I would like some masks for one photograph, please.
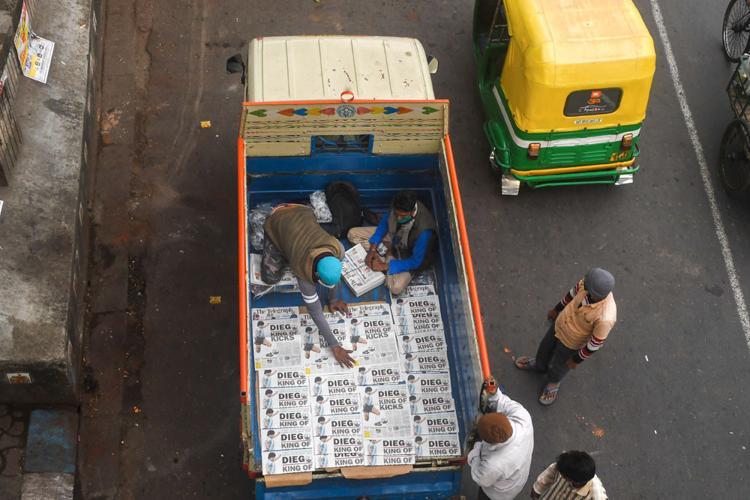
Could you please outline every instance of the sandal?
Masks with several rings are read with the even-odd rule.
[[[536,366],[536,362],[535,358],[527,356],[520,356],[515,359],[514,363],[517,368],[522,370],[531,371],[536,371],[537,367]]]
[[[552,405],[556,400],[559,390],[560,385],[559,383],[556,385],[552,383],[545,384],[545,386],[539,398],[539,403],[545,406]]]

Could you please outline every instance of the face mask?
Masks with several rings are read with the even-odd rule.
[[[406,224],[412,221],[413,220],[413,216],[411,215],[409,215],[402,218],[397,221],[397,224],[401,225]]]

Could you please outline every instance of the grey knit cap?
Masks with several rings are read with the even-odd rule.
[[[615,279],[611,273],[604,269],[600,268],[593,268],[587,272],[584,278],[585,282],[585,287],[594,300],[602,300],[614,289],[615,283]]]

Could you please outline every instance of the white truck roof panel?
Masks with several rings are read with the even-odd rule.
[[[303,36],[285,37],[262,37],[251,40],[248,55],[248,69],[247,100],[257,102],[319,100],[339,100],[343,91],[352,91],[356,99],[371,100],[435,99],[425,52],[420,42],[416,39],[395,37]]]

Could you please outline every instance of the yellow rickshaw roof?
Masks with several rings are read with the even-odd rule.
[[[652,38],[632,0],[505,0],[512,44],[516,45],[524,60],[522,65],[529,69],[537,67],[537,71],[526,71],[526,78],[539,84],[556,88],[585,85],[588,79],[574,68],[579,67],[583,73],[591,76],[591,66],[599,66],[598,81],[603,83],[627,80],[652,79],[655,56]],[[622,64],[618,72],[618,65],[605,64],[618,62]]]

